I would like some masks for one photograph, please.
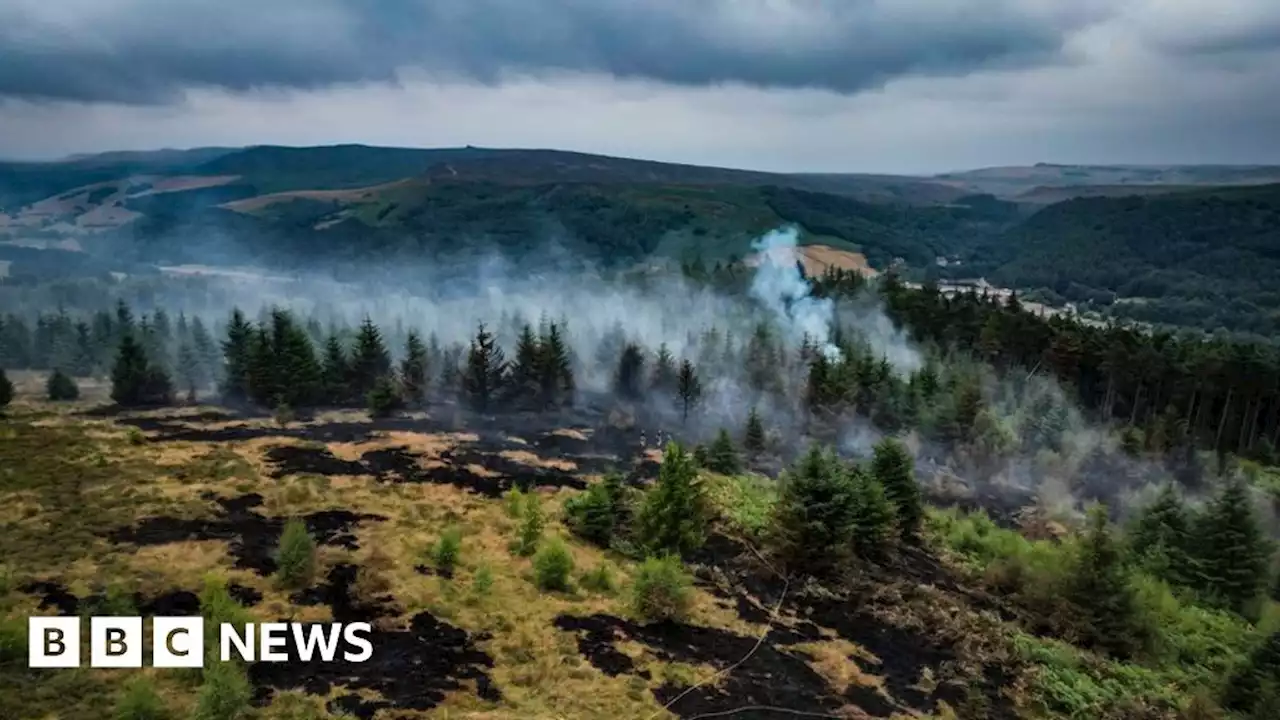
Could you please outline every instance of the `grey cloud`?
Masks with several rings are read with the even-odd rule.
[[[955,76],[983,69],[1040,65],[1058,60],[1069,34],[1102,18],[1109,4],[1090,0],[987,0],[964,3],[947,0],[385,0],[220,0],[107,0],[46,3],[39,0],[9,0],[0,12],[0,98],[163,105],[191,87],[214,87],[237,92],[265,86],[308,89],[347,83],[394,80],[399,70],[413,68],[492,84],[512,75],[539,75],[559,71],[600,73],[691,86],[735,82],[762,87],[818,88],[853,94],[908,75]]]

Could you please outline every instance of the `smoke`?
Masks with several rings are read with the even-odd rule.
[[[749,291],[751,296],[762,303],[773,315],[793,342],[799,342],[808,337],[831,361],[840,360],[841,350],[830,340],[834,317],[834,304],[830,299],[812,297],[810,286],[797,266],[798,232],[794,226],[769,232],[752,244],[761,257]]]

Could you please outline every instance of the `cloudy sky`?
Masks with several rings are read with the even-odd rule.
[[[1280,163],[1280,3],[1275,0],[3,0],[0,4],[0,157],[34,159],[105,150],[222,145],[357,143],[417,146],[549,147],[645,158],[774,170],[932,172],[979,166],[1035,163]]]

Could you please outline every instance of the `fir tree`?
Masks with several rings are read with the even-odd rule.
[[[773,546],[789,570],[817,576],[827,575],[848,557],[853,546],[857,517],[857,494],[851,477],[832,452],[828,452],[815,445],[791,468],[784,472],[779,480],[779,497],[773,511]]]
[[[756,408],[752,407],[748,416],[744,435],[743,446],[749,455],[754,456],[758,455],[764,451],[766,442],[765,431],[762,420]]]
[[[203,385],[219,381],[218,370],[221,360],[218,347],[199,316],[193,316],[190,325],[190,343],[197,360],[200,376]]]
[[[1197,586],[1208,596],[1226,607],[1239,612],[1264,589],[1267,577],[1269,549],[1252,506],[1247,484],[1243,477],[1238,476],[1230,480],[1197,521],[1195,530],[1196,542]]]
[[[614,380],[614,390],[621,397],[628,400],[638,400],[642,397],[644,389],[644,367],[645,361],[643,353],[640,347],[633,343],[627,343],[623,348],[619,358]]]
[[[741,472],[741,462],[731,437],[723,427],[719,432],[707,451],[708,459],[706,466],[711,471],[725,475],[734,475]]]
[[[232,402],[242,402],[250,398],[250,369],[253,361],[254,329],[247,321],[242,311],[236,308],[233,312],[226,331],[227,336],[222,345],[225,367],[225,374],[221,391],[225,399]]]
[[[539,339],[539,369],[541,398],[545,407],[571,403],[575,389],[575,384],[569,352],[557,323],[549,323]]]
[[[277,373],[278,368],[269,330],[261,324],[253,332],[251,338],[248,371],[248,386],[250,398],[259,405],[273,408],[284,402]]]
[[[322,371],[309,336],[303,327],[297,323],[289,312],[275,309],[272,314],[272,351],[274,358],[277,402],[282,402],[292,408],[311,407],[320,402],[323,386]]]
[[[507,381],[507,393],[510,398],[518,403],[534,400],[541,395],[542,351],[539,340],[530,325],[525,324],[517,341],[515,355]]]
[[[7,406],[12,402],[14,395],[14,387],[12,383],[8,378],[3,368],[4,367],[0,367],[0,410]]]
[[[682,419],[687,420],[690,410],[695,407],[701,398],[702,392],[701,382],[692,363],[686,359],[681,362],[677,383],[677,394],[681,402]]]
[[[667,347],[666,343],[662,343],[659,347],[655,360],[650,386],[654,392],[665,394],[676,390],[677,369],[674,358]]]
[[[96,353],[94,348],[91,328],[88,323],[82,321],[75,325],[75,347],[71,367],[71,373],[77,377],[87,377],[93,374],[96,363]]]
[[[364,399],[376,385],[379,379],[390,375],[392,367],[391,359],[380,331],[367,315],[362,322],[356,336],[355,345],[350,364],[349,388],[354,397]]]
[[[1079,631],[1087,644],[1104,649],[1119,658],[1127,658],[1140,647],[1140,640],[1136,635],[1138,606],[1124,566],[1121,550],[1108,527],[1105,509],[1099,505],[1091,509],[1088,530],[1084,538],[1077,563],[1067,583],[1066,598],[1080,613]]]
[[[1267,691],[1280,689],[1280,629],[1271,632],[1249,657],[1231,676],[1227,683],[1223,696],[1223,707],[1241,714],[1257,713],[1253,717],[1267,717],[1264,712],[1274,712],[1275,706],[1268,709],[1260,707],[1265,701]]]
[[[176,377],[181,386],[187,390],[189,400],[193,401],[197,396],[197,388],[204,384],[200,362],[194,350],[190,344],[184,341],[179,344],[176,365]]]
[[[924,513],[921,491],[915,478],[912,458],[904,446],[894,438],[886,438],[875,446],[871,469],[872,475],[883,487],[887,496],[894,506],[901,539],[912,542],[917,539]]]
[[[1127,536],[1130,550],[1141,564],[1150,571],[1170,583],[1184,585],[1193,581],[1189,551],[1190,547],[1190,516],[1172,483],[1166,485],[1153,503],[1141,510]]]
[[[427,387],[428,369],[427,348],[416,331],[410,330],[407,334],[405,344],[405,355],[400,364],[400,379],[403,399],[410,404],[416,406],[424,403]]]
[[[677,443],[673,442],[667,446],[657,481],[646,493],[636,518],[636,534],[639,545],[652,554],[676,553],[684,554],[699,548],[704,541],[706,524],[708,520],[708,507],[693,458]]]
[[[497,346],[493,336],[481,322],[468,352],[466,366],[462,380],[464,396],[467,404],[473,409],[480,412],[486,412],[506,381],[507,363],[501,348]]]
[[[79,398],[79,389],[74,380],[60,369],[55,369],[49,377],[46,383],[46,391],[48,399],[52,401],[72,401]]]
[[[133,406],[158,405],[169,404],[172,400],[172,389],[170,381],[163,369],[151,365],[142,346],[134,337],[132,333],[126,333],[121,339],[112,371],[112,385],[111,398],[119,405],[128,407]]]
[[[323,395],[325,402],[335,405],[342,405],[349,401],[350,397],[348,382],[351,375],[351,371],[345,349],[337,333],[329,335],[326,341],[321,366],[321,379],[323,390]]]
[[[389,417],[403,406],[403,400],[399,395],[395,384],[387,377],[382,377],[367,396],[367,405],[371,417],[376,418]]]
[[[872,560],[882,560],[885,556],[894,530],[895,518],[893,506],[879,480],[858,465],[853,463],[847,470],[851,478],[855,500],[855,513],[853,546],[856,553],[865,559]]]

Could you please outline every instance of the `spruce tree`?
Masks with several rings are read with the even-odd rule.
[[[692,457],[675,441],[667,446],[656,483],[646,492],[636,517],[636,536],[641,547],[652,554],[659,555],[667,553],[685,554],[699,548],[704,541],[708,514],[708,504]]]
[[[1088,530],[1083,540],[1078,560],[1067,582],[1066,598],[1080,613],[1078,631],[1086,644],[1104,649],[1118,658],[1128,658],[1140,647],[1141,641],[1137,634],[1137,612],[1136,596],[1130,584],[1121,549],[1109,529],[1105,507],[1096,506],[1090,510]]]
[[[387,377],[382,377],[367,396],[367,405],[371,417],[376,418],[389,417],[403,406],[403,402],[394,383]]]
[[[199,360],[192,346],[183,340],[178,347],[176,366],[176,378],[180,385],[187,390],[188,400],[194,400],[197,395],[197,388],[204,384],[204,379],[201,375],[201,369]]]
[[[819,576],[827,575],[848,558],[853,546],[857,517],[857,494],[850,475],[831,452],[814,445],[794,466],[783,473],[779,479],[779,498],[773,509],[773,533],[771,543],[789,571]]]
[[[4,367],[0,367],[0,409],[4,408],[12,402],[14,395],[14,387],[12,383],[8,378],[3,368]]]
[[[219,349],[199,316],[193,316],[190,323],[190,342],[197,359],[200,370],[200,376],[204,383],[214,383],[219,381],[219,367],[222,361]]]
[[[224,398],[231,402],[242,402],[250,399],[250,368],[253,361],[253,353],[255,330],[246,319],[242,311],[237,308],[233,310],[226,332],[226,338],[222,344],[225,372],[221,391]]]
[[[496,345],[494,337],[481,322],[469,349],[462,381],[464,398],[468,406],[479,412],[487,412],[493,401],[502,389],[506,378],[508,368],[502,349]]]
[[[321,367],[321,378],[324,401],[329,404],[336,405],[342,405],[350,401],[350,389],[348,384],[351,374],[350,366],[345,349],[337,333],[329,335],[325,343]]]
[[[624,399],[633,401],[638,400],[642,397],[644,390],[644,369],[645,361],[643,353],[640,347],[633,343],[627,343],[623,348],[619,358],[614,380],[614,389],[618,396]]]
[[[659,347],[655,360],[650,386],[653,391],[663,394],[674,392],[676,388],[677,368],[675,361],[666,344],[662,343]]]
[[[94,348],[91,328],[88,323],[82,321],[76,324],[75,329],[76,334],[72,362],[70,369],[72,374],[76,377],[88,377],[94,373],[96,353]]]
[[[390,375],[392,368],[391,358],[379,329],[367,315],[363,320],[357,333],[355,344],[350,363],[349,389],[355,398],[365,399],[370,391],[375,387],[379,379]]]
[[[1189,553],[1191,524],[1190,515],[1172,483],[1168,483],[1154,502],[1140,511],[1127,535],[1130,550],[1141,565],[1166,581],[1174,584],[1185,585],[1194,581]]]
[[[707,453],[708,457],[706,467],[711,471],[725,475],[734,475],[742,471],[741,462],[732,439],[727,430],[722,428],[708,449]]]
[[[677,394],[681,403],[682,419],[687,421],[690,411],[701,399],[702,391],[701,382],[692,363],[687,358],[681,362],[677,383]]]
[[[1254,713],[1249,717],[1269,717],[1257,711],[1274,712],[1274,705],[1268,710],[1261,707],[1268,689],[1274,692],[1280,688],[1280,629],[1270,633],[1241,666],[1234,671],[1226,684],[1222,699],[1224,707],[1237,713],[1246,714]]]
[[[252,333],[250,345],[249,362],[247,370],[249,397],[259,405],[271,408],[283,403],[280,380],[278,375],[279,367],[272,344],[272,338],[266,326],[260,324]]]
[[[410,330],[406,336],[405,347],[405,355],[400,364],[400,378],[403,400],[414,406],[421,405],[425,399],[427,387],[428,369],[427,348],[416,331]]]
[[[855,500],[855,513],[853,545],[854,551],[861,557],[868,560],[880,560],[886,557],[895,524],[894,506],[886,495],[884,488],[877,478],[855,463],[850,465],[846,471],[851,478]]]
[[[754,406],[750,411],[748,416],[744,435],[743,446],[749,455],[754,456],[758,455],[765,450],[766,438],[763,422],[757,410]]]
[[[506,391],[509,398],[519,404],[530,403],[541,396],[542,380],[542,349],[538,338],[530,325],[525,324],[517,341],[515,355],[506,384]]]
[[[114,402],[124,407],[168,404],[172,399],[172,389],[170,381],[163,369],[151,365],[142,346],[134,337],[133,333],[126,333],[121,339],[112,371],[112,386],[111,397]]]
[[[79,398],[79,388],[71,376],[59,369],[55,369],[49,377],[46,383],[46,393],[49,400],[54,401],[72,401]]]
[[[311,407],[320,402],[323,389],[322,370],[309,336],[304,327],[298,324],[289,312],[277,309],[272,315],[272,350],[275,357],[277,387],[279,400],[291,408]]]
[[[1245,479],[1239,475],[1230,480],[1197,521],[1195,531],[1197,585],[1208,597],[1237,612],[1243,611],[1248,603],[1256,598],[1265,586],[1267,578],[1269,549],[1254,511]]]
[[[539,356],[541,400],[544,406],[554,406],[571,403],[576,388],[569,352],[557,323],[549,323],[539,339]]]
[[[883,487],[887,496],[894,506],[900,535],[906,541],[913,542],[917,539],[924,513],[923,503],[920,488],[914,476],[913,460],[902,443],[893,438],[885,438],[875,446],[871,469],[872,474]]]

